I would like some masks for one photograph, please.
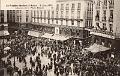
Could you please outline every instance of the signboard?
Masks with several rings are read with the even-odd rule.
[[[60,31],[59,28],[60,27],[55,27],[55,34],[60,34],[59,31]]]

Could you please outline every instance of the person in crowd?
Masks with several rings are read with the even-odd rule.
[[[10,53],[6,53],[10,56],[9,57],[6,62],[3,63],[5,68],[7,68],[7,72],[8,72],[10,76],[14,76],[14,71],[18,73],[15,73],[20,76],[32,76],[30,75],[39,76],[47,76],[49,71],[51,70],[55,72],[53,73],[57,75],[56,76],[64,75],[67,76],[71,75],[84,76],[120,76],[120,69],[119,67],[120,63],[119,59],[111,58],[107,59],[103,58],[102,59],[98,58],[94,58],[92,53],[90,52],[83,53],[81,48],[77,46],[73,46],[73,44],[72,43],[68,44],[67,43],[58,45],[54,39],[50,44],[49,40],[45,39],[39,41],[39,45],[41,48],[41,53],[37,53],[37,47],[36,40],[32,39],[34,38],[30,36],[26,36],[24,33],[16,35],[18,36],[16,37],[18,38],[8,39],[11,40],[9,44],[7,44],[11,47],[11,51],[8,52]],[[25,65],[26,66],[22,69],[18,68],[20,67],[15,67],[15,69],[12,65],[11,58],[14,58],[12,57],[16,57],[18,61],[18,62],[22,63],[22,61]],[[41,59],[45,56],[47,56],[50,61],[47,65],[44,64],[43,66],[42,61]],[[28,56],[26,55],[31,55],[31,56],[28,63],[27,60],[28,59],[24,59]],[[0,49],[0,55],[4,54],[2,49]],[[28,67],[27,65],[29,62],[32,67]],[[44,47],[50,48],[48,49],[44,49]],[[2,63],[2,59],[1,58],[0,60]],[[72,64],[73,66],[71,67],[70,65]],[[101,57],[103,56],[98,56]],[[62,66],[65,65],[67,66]],[[13,52],[14,50],[14,54]],[[2,58],[2,56],[0,57]],[[36,58],[33,58],[34,57]]]

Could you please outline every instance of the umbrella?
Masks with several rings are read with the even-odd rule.
[[[8,47],[5,47],[4,50],[10,50],[12,48]]]

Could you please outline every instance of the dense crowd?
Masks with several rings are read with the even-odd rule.
[[[24,34],[20,34],[18,35],[12,35],[8,40],[8,42],[4,45],[12,48],[8,51],[7,51],[6,55],[4,53],[4,52],[1,48],[1,55],[3,55],[8,56],[7,61],[8,62],[3,61],[2,59],[0,60],[3,64],[3,66],[7,68],[7,71],[10,76],[32,76],[30,75],[37,76],[47,76],[48,71],[54,70],[54,74],[56,74],[56,76],[67,76],[71,75],[86,76],[120,76],[120,70],[119,66],[120,62],[118,59],[111,58],[102,60],[97,58],[94,58],[91,52],[84,53],[81,48],[75,48],[77,47],[73,45],[75,44],[69,43],[61,43],[54,40],[53,40],[42,38],[38,40],[35,38]],[[10,60],[13,57],[17,57],[17,60],[21,63],[22,61],[25,65],[22,70],[20,68],[15,66],[15,64],[16,63],[12,64]],[[25,57],[30,54],[34,55],[37,54],[35,60],[31,57],[30,58],[29,62],[31,66],[32,67],[27,67],[28,62],[27,64]],[[48,65],[41,64],[41,57],[44,56],[48,57],[49,60],[50,58],[50,63],[46,64]],[[41,48],[41,53],[37,53],[37,46],[40,46]],[[12,36],[15,36],[15,38],[13,37]],[[14,66],[12,66],[13,64]]]

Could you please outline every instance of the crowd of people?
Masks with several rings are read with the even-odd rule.
[[[120,68],[119,64],[120,64],[119,60],[115,60],[114,58],[111,58],[103,60],[96,58],[93,57],[91,52],[84,53],[81,48],[79,48],[72,43],[67,42],[63,43],[65,42],[60,43],[60,41],[52,40],[44,38],[40,38],[38,41],[36,38],[29,36],[25,34],[16,34],[18,35],[13,34],[8,40],[8,42],[4,45],[11,48],[8,52],[7,50],[7,55],[5,55],[7,57],[7,61],[6,63],[3,59],[2,61],[2,56],[0,61],[4,64],[2,65],[7,68],[7,71],[10,76],[32,76],[30,75],[37,76],[48,76],[48,71],[52,71],[53,70],[55,75],[58,76],[67,76],[71,75],[84,76],[120,76]],[[17,59],[20,63],[22,62],[26,65],[21,69],[15,65],[15,62],[13,65],[10,59],[14,57],[17,57]],[[41,58],[44,56],[47,56],[50,61],[47,65],[43,64],[42,66]],[[32,54],[32,56],[31,55],[29,62],[31,66],[32,67],[27,67],[28,63],[26,59],[26,56],[30,54]],[[41,51],[39,54],[38,51],[37,46],[39,46],[41,47]],[[4,55],[4,53],[1,48],[1,56],[2,54]],[[31,57],[33,56],[35,56],[35,60]]]

